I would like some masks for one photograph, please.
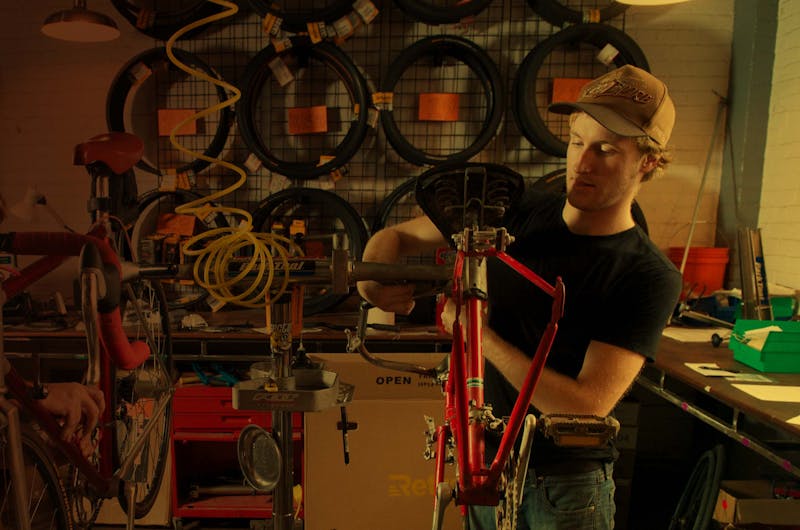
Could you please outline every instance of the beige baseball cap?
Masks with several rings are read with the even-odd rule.
[[[675,107],[669,95],[666,84],[645,70],[631,65],[625,65],[609,72],[591,81],[582,88],[576,102],[554,102],[549,107],[549,111],[560,114],[569,114],[575,111],[583,111],[614,133],[628,137],[648,136],[664,148],[670,137],[675,121]]]

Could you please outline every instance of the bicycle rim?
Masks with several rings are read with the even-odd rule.
[[[136,328],[136,339],[147,340],[151,350],[151,356],[144,364],[131,371],[116,369],[112,391],[113,420],[114,424],[112,430],[115,467],[121,466],[133,452],[137,440],[146,429],[151,428],[141,449],[134,457],[134,465],[130,474],[123,477],[118,497],[121,507],[128,513],[130,509],[125,493],[124,480],[137,482],[134,512],[136,518],[144,517],[151,509],[160,489],[163,474],[167,461],[173,376],[171,335],[169,329],[169,317],[166,298],[160,282],[149,280],[136,280],[129,285],[135,297],[131,300],[130,292],[125,289],[122,304],[123,322]],[[143,320],[136,314],[134,303],[140,307]],[[145,326],[150,330],[153,340],[147,339]],[[164,411],[157,419],[152,418],[159,411]],[[158,422],[150,427],[152,421]]]
[[[52,463],[53,459],[38,434],[29,428],[23,427],[21,436],[25,475],[27,481],[25,496],[29,501],[31,525],[32,530],[72,530],[69,505],[64,487]],[[8,446],[8,428],[3,428],[0,432],[0,527],[11,529],[19,527],[18,516],[14,511],[13,495]]]

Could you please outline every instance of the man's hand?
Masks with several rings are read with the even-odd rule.
[[[413,299],[414,289],[414,285],[410,284],[400,285],[384,285],[374,281],[362,281],[358,283],[358,289],[361,296],[375,306],[385,311],[403,315],[407,315],[411,312],[415,305],[415,300]]]
[[[70,441],[77,433],[80,437],[80,444],[81,450],[85,456],[89,456],[93,450],[92,435],[105,408],[103,392],[96,387],[72,382],[52,383],[48,385],[48,396],[41,401],[42,406],[62,421],[62,439]]]

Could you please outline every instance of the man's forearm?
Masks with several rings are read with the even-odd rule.
[[[598,398],[598,392],[570,377],[560,374],[549,368],[544,368],[535,388],[531,403],[536,409],[545,414],[563,413],[574,414],[587,414],[603,416],[608,413]],[[518,349],[498,336],[493,330],[485,328],[483,344],[484,355],[517,390],[521,388],[529,371],[531,360]]]

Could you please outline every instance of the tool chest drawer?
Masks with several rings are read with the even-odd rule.
[[[232,406],[232,392],[230,387],[213,387],[201,385],[195,385],[177,388],[173,400],[173,430],[177,433],[184,431],[225,431],[238,433],[241,429],[250,424],[255,424],[266,427],[271,426],[271,415],[269,411],[236,410]],[[294,431],[302,431],[302,415],[294,413],[292,421]]]

